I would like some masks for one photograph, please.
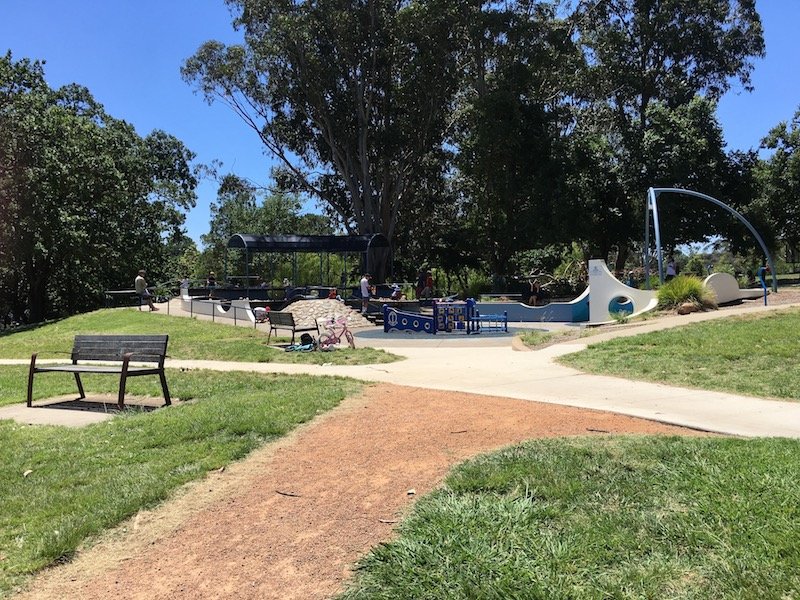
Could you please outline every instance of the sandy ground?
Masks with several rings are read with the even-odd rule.
[[[344,588],[358,559],[379,543],[392,538],[395,525],[409,510],[416,498],[439,486],[450,467],[479,453],[535,437],[619,434],[699,434],[693,431],[608,413],[516,400],[378,384],[367,387],[360,397],[347,399],[339,407],[240,462],[184,488],[156,511],[142,512],[67,563],[40,574],[18,598],[145,599],[210,598],[303,599],[330,598]]]

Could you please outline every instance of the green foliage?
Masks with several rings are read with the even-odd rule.
[[[186,372],[167,370],[167,377],[173,396],[185,402],[149,413],[130,410],[112,420],[82,428],[21,426],[11,421],[0,421],[0,444],[4,450],[0,470],[0,572],[0,596],[28,575],[72,555],[83,541],[137,513],[167,500],[176,488],[243,457],[256,448],[291,431],[295,427],[332,408],[360,387],[355,382],[337,378],[318,379],[311,377],[201,371]],[[18,385],[2,388],[0,403],[7,403],[9,396],[23,397],[25,376],[19,367],[0,367],[0,380],[8,380],[7,373],[12,372]],[[131,394],[159,396],[158,378],[136,378],[128,383]],[[116,383],[112,377],[86,376],[86,388],[114,394]]]
[[[466,54],[472,60],[458,106],[456,139],[459,149],[455,161],[459,169],[458,186],[472,200],[465,209],[472,230],[471,242],[478,246],[492,274],[500,279],[515,275],[511,259],[514,254],[548,238],[549,220],[556,185],[561,179],[560,167],[563,163],[559,122],[565,110],[556,99],[566,95],[561,70],[572,68],[569,58],[576,55],[564,22],[556,18],[554,6],[547,4],[526,5],[528,11],[524,18],[520,14],[522,7],[515,3],[499,4],[477,4],[471,11],[468,33],[470,45],[482,50]]]
[[[797,110],[789,123],[783,122],[773,128],[762,142],[762,147],[773,151],[770,158],[759,165],[757,176],[762,188],[762,195],[759,206],[764,209],[777,236],[795,250],[800,244],[800,110]]]
[[[703,257],[698,254],[692,254],[687,261],[685,265],[682,269],[683,275],[691,275],[698,278],[704,278],[708,275],[706,264],[707,264]]]
[[[206,42],[181,70],[186,80],[195,84],[210,101],[220,99],[231,105],[258,134],[268,150],[283,162],[275,177],[281,188],[311,195],[326,203],[348,229],[364,233],[382,233],[393,240],[402,199],[412,201],[425,193],[427,181],[443,176],[443,141],[458,77],[459,3],[448,0],[397,3],[388,1],[331,3],[297,2],[279,6],[269,0],[229,1],[236,26],[244,31],[245,45],[227,47],[218,42]],[[378,268],[377,279],[382,280],[386,274]]]
[[[130,288],[136,272],[143,267],[158,281],[168,260],[164,235],[178,236],[184,218],[183,211],[194,205],[196,180],[189,165],[195,156],[177,139],[159,130],[140,138],[132,126],[107,114],[86,89],[75,84],[52,90],[46,83],[42,63],[25,60],[15,62],[9,53],[0,58],[0,248],[0,311],[9,309],[35,323],[47,317],[74,313],[103,304],[103,289]]]
[[[696,277],[687,275],[678,275],[671,280],[664,283],[657,291],[658,304],[660,308],[674,308],[684,303],[689,302],[693,303],[702,308],[716,308],[716,305],[713,293],[704,286],[702,280]]]
[[[711,105],[736,79],[748,87],[753,58],[764,55],[764,43],[760,21],[753,0],[716,0],[643,2],[639,0],[621,0],[613,2],[578,3],[572,18],[576,33],[576,44],[586,60],[574,83],[585,102],[578,104],[576,134],[567,198],[574,198],[576,209],[566,211],[563,227],[588,213],[589,221],[578,221],[581,240],[586,240],[593,257],[605,258],[615,245],[622,253],[639,238],[643,192],[651,185],[668,187],[714,184],[716,175],[733,176],[723,165],[722,142]],[[590,211],[580,211],[579,206],[591,207]]]
[[[800,548],[795,542],[800,532],[796,511],[798,497],[794,474],[800,466],[800,443],[796,440],[696,439],[665,437],[610,437],[537,440],[474,459],[455,468],[442,489],[419,501],[395,540],[377,547],[361,563],[356,580],[340,599],[393,598],[460,599],[475,598],[567,598],[579,600],[601,598],[786,598],[800,588]]]
[[[800,311],[795,309],[750,317],[721,319],[594,345],[585,351],[561,357],[559,361],[576,368],[596,373],[660,382],[678,386],[717,390],[759,397],[773,397],[791,400],[800,399],[800,380],[787,374],[796,373],[800,368],[800,339],[797,335],[797,329],[800,324]]]

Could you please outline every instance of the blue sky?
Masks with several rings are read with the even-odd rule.
[[[233,172],[263,186],[268,183],[270,162],[255,134],[222,103],[209,105],[180,79],[179,67],[205,40],[214,39],[233,44],[242,38],[231,26],[231,19],[223,0],[0,0],[0,52],[11,50],[15,59],[28,58],[46,60],[45,75],[52,88],[73,82],[85,85],[112,116],[130,121],[141,135],[160,128],[180,138],[196,155],[199,162],[223,161],[223,172]],[[768,56],[757,62],[752,77],[755,91],[750,94],[734,88],[720,102],[718,113],[729,149],[757,148],[762,137],[780,121],[789,121],[800,103],[800,79],[796,76],[800,47],[797,25],[800,21],[800,0],[756,0],[764,25]],[[208,230],[209,206],[216,196],[216,183],[207,180],[200,185],[197,206],[187,215],[187,233],[197,241]]]

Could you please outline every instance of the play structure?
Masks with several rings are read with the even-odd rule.
[[[520,302],[476,302],[476,310],[483,313],[500,312],[506,313],[510,322],[555,322],[578,323],[586,322],[597,324],[614,321],[614,313],[623,313],[630,316],[635,316],[654,309],[657,304],[655,293],[648,290],[642,290],[628,286],[616,279],[609,271],[604,261],[592,258],[589,262],[589,285],[581,295],[569,302],[555,302],[541,307],[524,304]]]
[[[677,188],[652,188],[648,189],[645,211],[645,254],[644,258],[645,280],[649,285],[649,257],[650,225],[651,215],[654,230],[659,279],[662,284],[664,283],[664,270],[658,207],[658,201],[662,194],[673,194],[701,199],[711,203],[725,210],[739,221],[744,224],[756,240],[764,253],[766,261],[772,273],[776,273],[772,258],[765,243],[757,231],[747,220],[744,216],[731,207],[717,199],[702,193],[690,190]],[[777,293],[777,277],[772,277],[772,291]]]
[[[476,309],[477,304],[474,300],[468,299],[464,301],[433,301],[432,315],[427,315],[406,311],[387,305],[383,306],[384,333],[401,331],[410,333],[419,332],[430,334],[451,333],[478,334],[482,332],[507,332],[508,314],[482,314]]]
[[[260,287],[252,284],[260,279],[251,273],[254,255],[265,254],[269,256],[282,255],[291,257],[291,277],[287,279],[297,286],[309,289],[308,281],[299,282],[298,254],[318,254],[319,275],[316,288],[344,287],[347,282],[348,272],[348,257],[354,255],[358,257],[352,267],[360,273],[367,272],[374,273],[376,257],[381,254],[388,256],[389,273],[392,269],[392,250],[388,239],[383,234],[355,235],[261,235],[236,233],[230,237],[227,244],[227,250],[239,254],[243,263],[237,270],[245,275],[232,278],[227,272],[229,263],[226,251],[226,267],[225,280],[241,280],[247,288],[253,287],[253,291],[260,291]],[[270,262],[267,272],[260,273],[266,283],[271,282],[275,276],[274,264]],[[338,256],[342,258],[341,272],[331,272],[331,256]]]
[[[764,276],[764,271],[767,270],[763,267],[759,269],[759,277],[761,284],[761,289],[741,289],[736,279],[731,275],[727,273],[714,273],[705,278],[703,285],[713,291],[715,295],[717,303],[721,305],[740,302],[746,299],[757,299],[763,297],[765,306],[767,303],[768,288]]]

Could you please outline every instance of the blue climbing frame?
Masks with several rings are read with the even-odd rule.
[[[386,304],[383,306],[384,332],[399,331],[420,332],[434,334],[438,332],[451,333],[464,333],[468,334],[485,332],[507,332],[508,315],[506,311],[502,314],[487,314],[481,315],[476,309],[476,303],[472,298],[465,301],[444,302],[438,301],[433,302],[433,315],[429,316],[395,309]]]

